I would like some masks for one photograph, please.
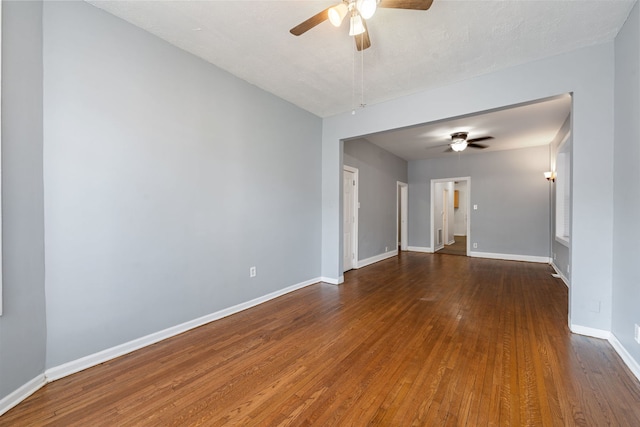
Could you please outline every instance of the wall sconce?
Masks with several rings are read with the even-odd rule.
[[[556,174],[554,171],[546,171],[548,172],[544,172],[544,175],[547,180],[553,182],[555,182]]]

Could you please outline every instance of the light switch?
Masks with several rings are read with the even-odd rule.
[[[477,210],[478,209],[478,205],[476,204],[474,204],[473,207],[474,210]]]

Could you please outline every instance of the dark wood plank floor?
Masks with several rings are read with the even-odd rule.
[[[567,327],[567,290],[547,265],[424,254],[408,253],[347,274],[344,285],[317,284],[93,368],[51,383],[0,418],[1,426],[232,425],[328,425],[523,426],[527,425],[640,426],[640,385],[606,341],[570,334]]]

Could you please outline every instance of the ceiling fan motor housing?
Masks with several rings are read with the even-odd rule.
[[[451,139],[455,144],[455,142],[459,142],[466,141],[468,134],[468,132],[457,132],[451,134]]]

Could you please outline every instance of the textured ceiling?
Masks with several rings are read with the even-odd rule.
[[[206,60],[253,84],[321,117],[325,117],[350,110],[363,101],[368,105],[548,56],[613,39],[626,19],[635,1],[615,0],[593,1],[571,0],[539,1],[512,0],[467,1],[435,0],[429,11],[379,9],[367,23],[373,46],[360,54],[356,52],[346,24],[336,29],[327,21],[299,37],[290,34],[288,29],[336,2],[311,0],[301,1],[92,1],[90,3],[130,22],[173,44]]]

